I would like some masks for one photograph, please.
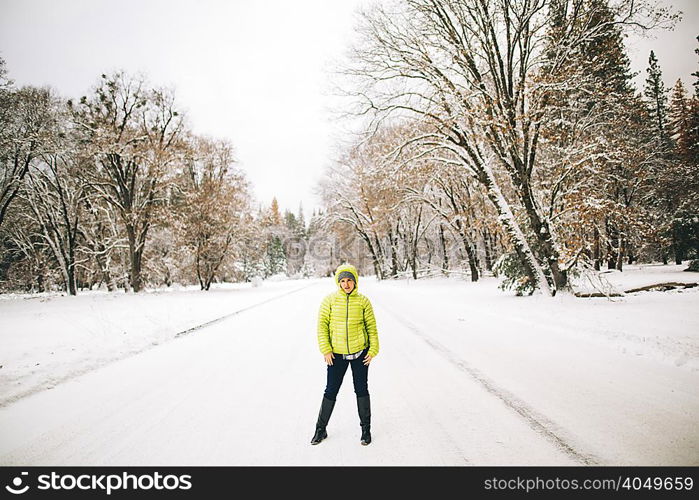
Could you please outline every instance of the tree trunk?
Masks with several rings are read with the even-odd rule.
[[[36,281],[38,292],[43,292],[45,291],[44,274],[45,273],[41,272],[37,274]]]
[[[608,241],[607,246],[608,250],[607,257],[608,269],[616,269],[618,259],[618,255],[619,235],[616,225],[611,221],[607,220],[606,227],[607,227]]]
[[[75,270],[75,252],[76,242],[74,237],[69,234],[68,237],[68,250],[67,248],[68,258],[67,267],[69,283],[68,284],[68,293],[73,296],[77,296],[77,276]]]
[[[142,247],[138,249],[138,244],[136,240],[135,229],[130,225],[126,225],[129,247],[130,275],[130,285],[132,290],[136,293],[140,292],[142,289],[141,263],[142,257]]]
[[[412,271],[412,273],[413,279],[417,280],[418,279],[417,272],[417,267],[415,255],[412,255],[409,260]]]
[[[675,262],[678,265],[682,264],[682,260],[684,259],[684,249],[682,244],[681,244],[679,235],[677,230],[673,228],[672,235],[672,246]]]
[[[532,228],[533,235],[537,248],[540,248],[542,253],[541,260],[545,262],[553,280],[553,284],[556,290],[565,288],[567,285],[567,274],[561,270],[558,262],[559,256],[555,246],[548,222],[545,218],[540,215],[535,204],[534,197],[530,186],[528,182],[523,182],[521,196],[529,222]]]
[[[213,273],[211,269],[211,263],[206,260],[203,273],[203,281],[202,290],[207,292],[210,288],[211,284],[213,280]]]
[[[202,273],[201,268],[202,265],[201,260],[202,260],[201,255],[201,244],[198,242],[195,259],[197,278],[199,282],[200,286],[200,290],[204,290],[204,285]]]
[[[142,275],[142,253],[138,251],[132,253],[131,274],[131,287],[135,293],[141,292],[143,288]]]
[[[427,250],[427,264],[430,265],[432,261],[433,253],[433,249],[434,250],[428,238],[425,237],[424,239]]]
[[[446,240],[444,234],[444,229],[442,224],[440,222],[439,226],[439,230],[441,247],[443,253],[442,266],[442,270],[443,274],[447,275],[449,268],[449,261],[448,250],[446,246]]]
[[[419,231],[422,218],[423,206],[421,205],[419,209],[417,220],[415,223],[415,231],[411,238],[412,239],[410,247],[410,256],[413,278],[418,280],[417,271],[417,257],[419,241]]]
[[[98,267],[102,276],[102,280],[106,285],[109,292],[114,291],[116,287],[108,265],[104,258],[101,255],[101,253],[97,253],[95,257]],[[103,251],[105,246],[101,245],[98,247],[98,251]]]
[[[384,279],[383,262],[384,261],[383,254],[383,250],[377,234],[374,232],[373,237],[374,235],[376,258],[375,267],[378,266],[379,272],[377,272],[377,279],[381,280]]]
[[[469,238],[464,234],[462,232],[462,240],[463,244],[468,260],[471,277],[471,282],[477,282],[479,279],[478,260],[475,248],[471,243]]]
[[[370,238],[369,235],[362,231],[359,233],[360,235],[367,245],[371,255],[374,269],[377,279],[382,280],[383,276],[381,267],[378,256],[375,251]]]
[[[617,254],[616,269],[620,270],[618,271],[623,271],[623,261],[625,253],[625,239],[622,235],[619,239],[619,246]]]
[[[398,237],[394,233],[390,226],[388,235],[390,244],[391,260],[391,268],[390,275],[395,278],[398,274],[399,267],[397,247]]]
[[[601,270],[601,258],[600,251],[601,253],[600,242],[600,236],[599,231],[595,225],[594,229],[593,238],[593,252],[592,257],[594,264],[594,268],[597,272]]]
[[[77,296],[77,290],[76,275],[73,262],[71,262],[68,267],[67,273],[68,277],[68,291],[69,295],[73,296]]]
[[[484,249],[485,267],[487,271],[492,271],[494,247],[494,243],[491,238],[491,235],[487,228],[484,228],[482,234]]]
[[[475,246],[472,242],[461,220],[458,217],[455,221],[458,232],[461,237],[462,243],[468,259],[471,278],[472,283],[479,280],[479,263]]]
[[[486,189],[487,196],[497,211],[499,219],[509,237],[516,252],[521,262],[527,276],[531,281],[537,287],[544,293],[549,296],[555,295],[555,291],[551,289],[540,265],[536,259],[510,208],[508,203],[502,194],[489,167],[484,165],[483,168],[484,172],[480,180]]]

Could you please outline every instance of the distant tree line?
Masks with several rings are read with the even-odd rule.
[[[102,288],[138,292],[149,286],[169,286],[173,284],[197,284],[205,291],[216,281],[249,281],[274,275],[311,276],[317,267],[326,268],[324,253],[314,260],[306,250],[316,222],[307,225],[300,206],[298,214],[280,213],[276,200],[266,207],[254,203],[246,176],[236,163],[234,147],[229,141],[196,135],[191,131],[172,90],[153,86],[143,77],[118,72],[102,75],[89,94],[76,100],[64,98],[51,89],[28,86],[16,88],[8,76],[5,60],[0,59],[0,289],[4,291],[43,291],[61,289],[74,296],[80,289]]]
[[[604,268],[622,270],[625,263],[644,261],[667,262],[699,257],[699,71],[691,94],[679,79],[670,92],[664,87],[659,62],[651,51],[644,88],[637,92],[623,42],[625,28],[647,30],[672,26],[678,15],[634,0],[405,0],[368,8],[361,16],[361,37],[342,75],[354,116],[363,123],[364,133],[346,147],[320,184],[326,207],[320,223],[340,237],[362,242],[364,255],[350,255],[356,260],[364,258],[379,278],[462,272],[476,280],[489,270],[504,278],[503,284],[525,294],[537,289],[549,294],[569,287],[571,274]]]

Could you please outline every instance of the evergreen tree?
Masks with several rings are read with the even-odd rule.
[[[623,41],[623,33],[617,22],[607,0],[587,0],[582,7],[590,13],[589,18],[584,21],[599,30],[600,34],[581,46],[583,61],[594,82],[604,87],[610,95],[628,95],[633,92],[631,80],[634,75],[630,68],[630,61],[626,53]]]
[[[699,70],[694,72],[691,75],[695,77],[695,81],[693,83],[694,88],[695,92],[695,97],[699,99]],[[694,52],[699,56],[699,48],[695,48]],[[699,43],[699,36],[695,37]]]
[[[665,233],[671,242],[671,249],[678,265],[686,258],[699,258],[699,191],[699,71],[693,73],[697,80],[693,84],[695,88],[695,96],[689,97],[682,82],[679,78],[672,90],[668,115],[668,131],[674,145],[673,165],[666,178],[659,184],[665,187],[669,204],[669,221],[665,229]],[[695,53],[699,54],[699,49],[695,49]]]
[[[664,86],[661,70],[656,57],[653,51],[650,52],[648,67],[646,71],[648,75],[645,81],[645,85],[643,94],[647,100],[648,109],[650,115],[653,119],[656,130],[660,138],[662,143],[667,143],[667,100],[667,91]]]
[[[559,0],[551,3],[546,53],[547,59],[546,72],[541,76],[549,88],[547,112],[552,116],[541,133],[549,146],[543,153],[539,165],[546,164],[540,187],[547,192],[551,214],[562,210],[564,217],[553,216],[558,222],[559,239],[565,247],[562,254],[572,256],[571,264],[581,255],[591,260],[598,270],[605,259],[609,268],[621,269],[623,257],[629,255],[631,239],[636,238],[635,222],[641,215],[637,210],[639,183],[645,183],[648,175],[649,162],[639,154],[645,151],[644,123],[648,122],[647,115],[635,94],[632,84],[633,75],[623,41],[623,33],[607,0],[582,0],[570,2]]]
[[[268,208],[260,207],[258,215],[262,252],[262,274],[264,278],[287,271],[287,259],[284,244],[289,232],[287,225],[295,223],[288,218],[288,211],[282,216],[279,211],[279,206],[275,196]]]
[[[689,137],[688,144],[687,159],[690,165],[693,165],[696,170],[699,166],[699,70],[692,73],[696,80],[693,82],[694,90],[694,95],[690,102],[689,127],[688,135]],[[699,48],[697,48],[693,51],[699,56]],[[699,42],[699,35],[697,39]]]
[[[304,215],[303,210],[302,204],[300,202],[297,218],[299,234],[302,238],[305,238],[307,233],[306,223]]]
[[[684,87],[682,80],[678,79],[672,89],[668,114],[668,132],[675,145],[677,155],[688,160],[691,153],[692,146],[691,129],[691,102]]]
[[[266,278],[273,275],[283,273],[286,271],[287,265],[286,258],[281,238],[277,235],[272,234],[268,239],[267,244],[267,251],[264,264],[264,277]]]
[[[288,231],[292,234],[296,234],[298,225],[298,222],[295,215],[287,209],[284,212],[283,220],[284,218],[284,224]]]

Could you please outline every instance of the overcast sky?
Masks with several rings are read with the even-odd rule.
[[[103,73],[122,68],[131,73],[144,72],[153,84],[173,86],[195,132],[230,139],[236,149],[239,162],[252,183],[257,200],[267,206],[275,195],[281,207],[296,212],[301,202],[307,218],[319,202],[312,192],[333,154],[333,141],[338,132],[331,114],[327,71],[332,61],[343,53],[353,38],[354,9],[370,0],[118,0],[0,0],[0,55],[5,58],[10,76],[17,85],[50,85],[67,97],[84,96]],[[699,0],[667,0],[686,14],[674,32],[662,32],[656,39],[630,40],[628,46],[634,69],[642,72],[637,81],[643,82],[649,51],[655,49],[668,87],[679,77],[691,87],[691,73],[697,69],[698,59],[693,53],[699,28]]]

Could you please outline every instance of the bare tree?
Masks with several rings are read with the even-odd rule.
[[[155,219],[157,209],[164,199],[166,180],[172,176],[181,160],[184,122],[176,108],[173,92],[166,90],[149,88],[143,79],[131,77],[121,71],[110,76],[104,75],[91,96],[82,98],[77,106],[73,107],[75,120],[90,145],[94,166],[84,174],[91,190],[117,210],[126,233],[130,266],[130,285],[136,293],[143,288],[142,261],[149,230]]]
[[[84,186],[77,174],[76,155],[67,125],[63,102],[51,96],[53,118],[39,158],[33,162],[27,176],[27,182],[21,193],[29,210],[25,215],[33,220],[40,230],[38,235],[45,245],[52,253],[62,273],[66,292],[71,295],[77,295],[76,267],[79,263],[77,255],[78,248],[79,228],[85,195]]]
[[[208,139],[199,137],[192,139],[190,149],[191,153],[185,167],[180,187],[183,200],[181,209],[183,228],[184,244],[193,250],[197,278],[202,290],[209,290],[212,283],[226,257],[232,250],[232,243],[236,237],[242,234],[242,223],[245,215],[249,210],[250,197],[248,191],[248,184],[242,172],[236,168],[232,146],[226,141]]]
[[[80,236],[84,244],[83,251],[94,259],[94,271],[95,277],[91,282],[103,283],[110,292],[116,290],[119,281],[124,279],[123,266],[119,258],[119,251],[127,246],[126,238],[120,234],[118,221],[119,217],[113,205],[94,195],[93,191],[87,190],[86,195],[83,199],[84,207],[83,223],[79,227]]]
[[[481,273],[481,265],[478,253],[478,239],[483,238],[482,231],[488,224],[490,219],[493,223],[495,219],[483,206],[480,186],[469,177],[465,177],[460,175],[452,169],[435,162],[426,162],[429,166],[429,175],[424,177],[417,188],[406,188],[407,194],[405,199],[424,204],[444,222],[451,231],[457,235],[468,261],[471,280],[478,281]],[[441,223],[439,236],[442,246],[446,248],[445,237]]]
[[[394,237],[398,236],[397,220],[392,219],[392,214],[400,200],[395,184],[396,179],[389,174],[385,164],[392,145],[391,131],[387,131],[373,137],[368,141],[351,144],[330,171],[321,186],[322,195],[327,211],[322,218],[327,225],[340,224],[348,225],[365,244],[370,255],[375,274],[379,280],[386,277],[386,241],[388,241],[393,260],[396,256]]]
[[[35,225],[32,220],[24,216],[23,199],[18,197],[16,202],[8,211],[8,224],[3,230],[13,262],[7,273],[6,279],[8,284],[11,288],[17,288],[32,292],[43,292],[49,290],[54,282],[56,277],[52,267],[52,254],[40,238],[40,228]]]
[[[19,90],[12,90],[0,84],[0,228],[4,220],[8,208],[19,192],[32,162],[40,153],[42,146],[42,140],[46,138],[45,130],[52,118],[51,111],[51,98],[49,90],[30,87],[25,87]]]

